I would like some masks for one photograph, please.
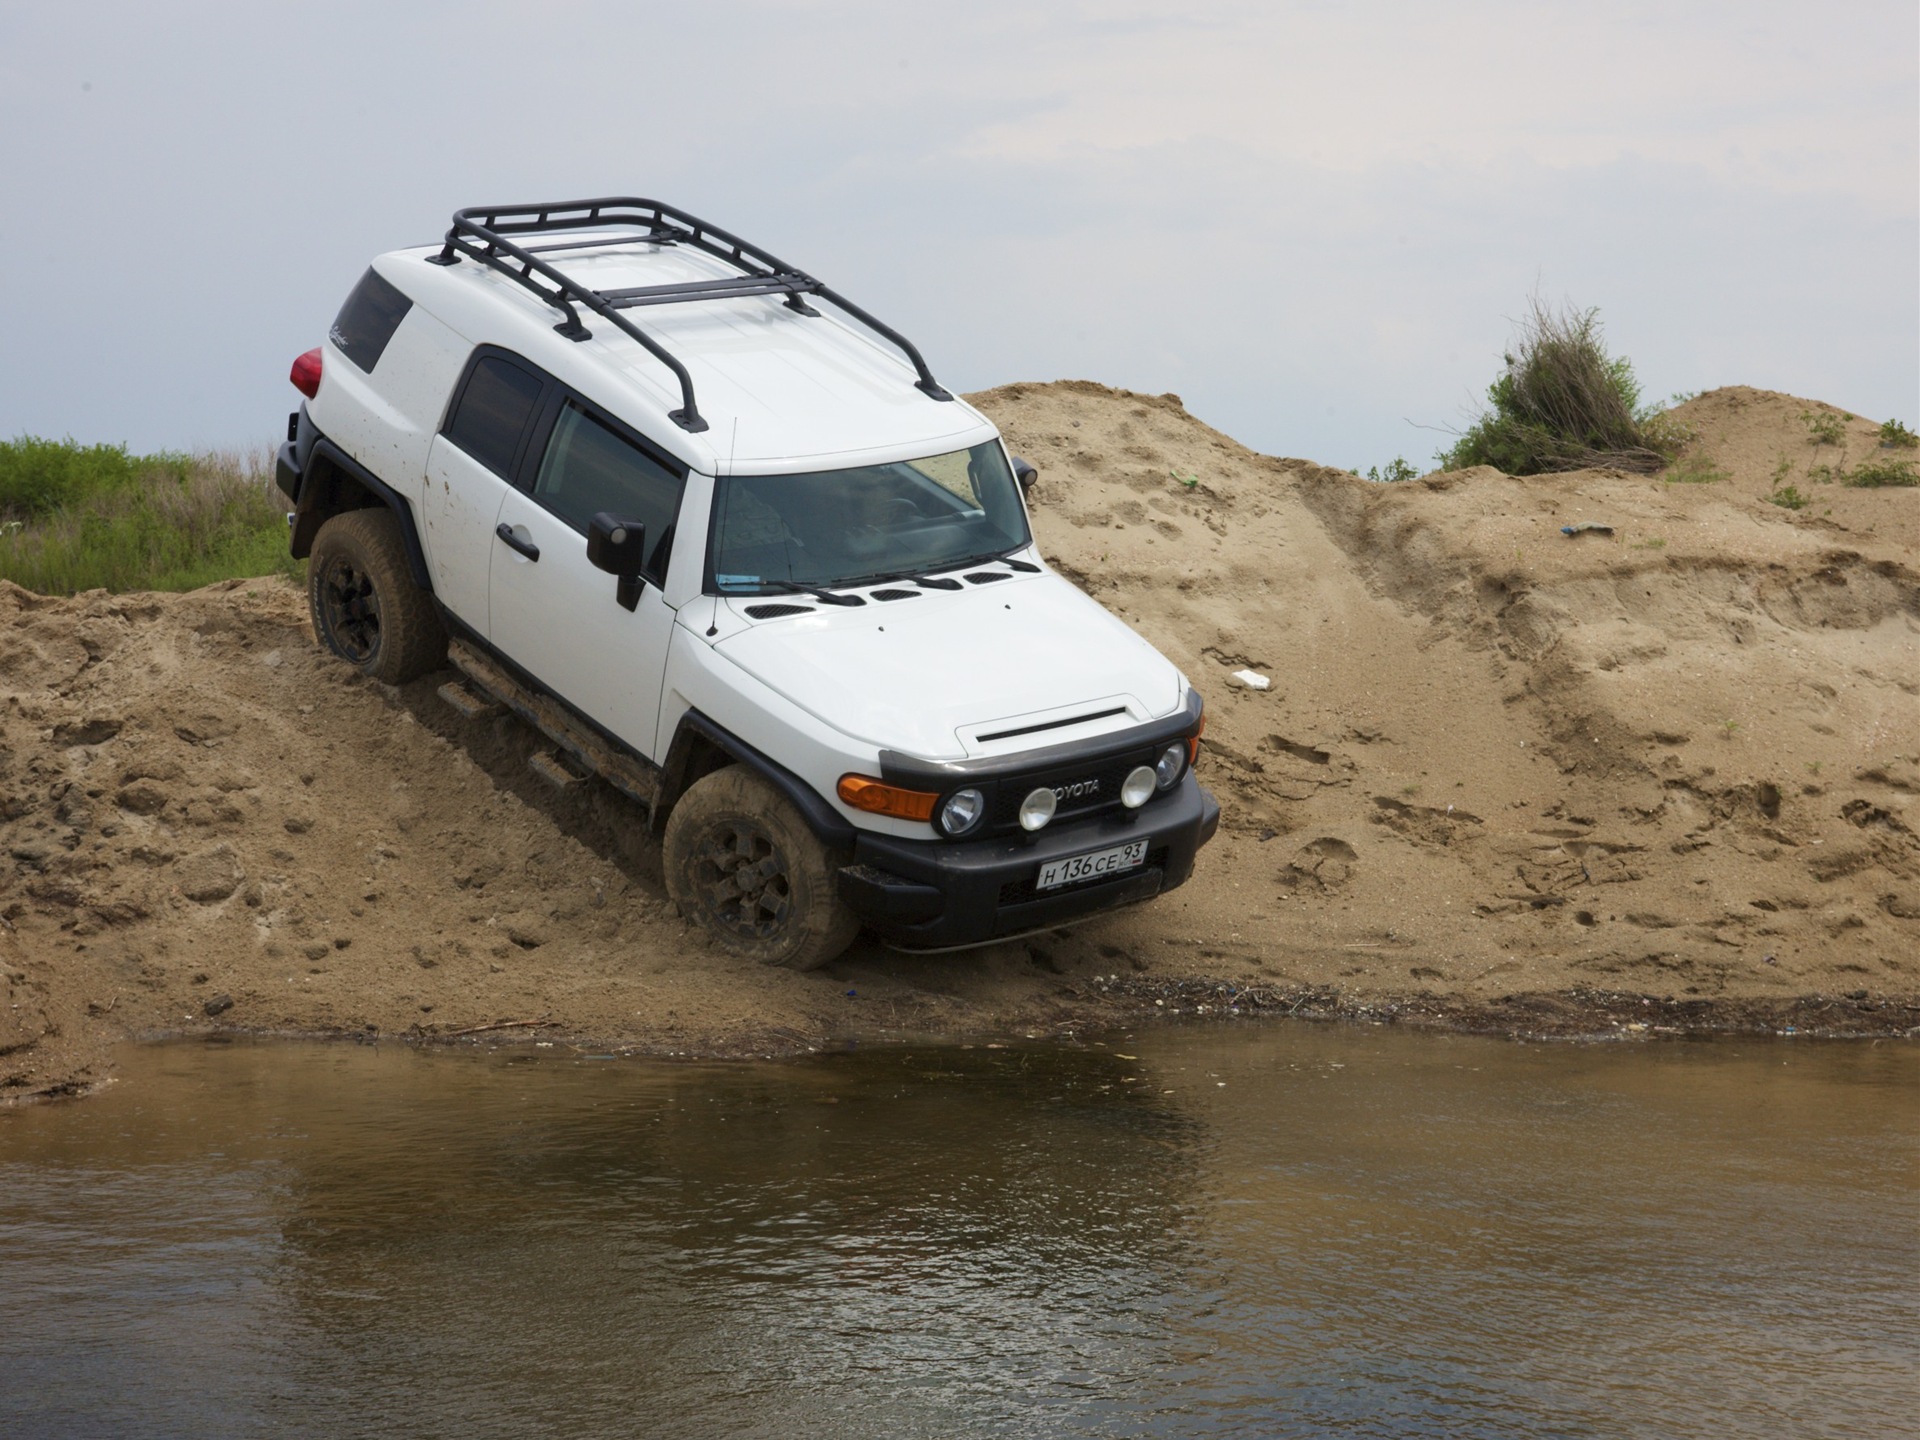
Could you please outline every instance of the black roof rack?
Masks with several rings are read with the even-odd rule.
[[[954,397],[935,381],[917,348],[903,336],[811,276],[766,251],[680,209],[655,201],[626,196],[543,204],[473,207],[456,211],[442,251],[429,262],[453,266],[463,255],[511,277],[566,316],[554,329],[576,342],[591,338],[574,307],[578,303],[604,318],[660,359],[678,378],[684,405],[669,416],[686,431],[699,432],[709,427],[698,411],[691,377],[682,362],[618,312],[640,306],[761,295],[784,295],[786,307],[806,316],[819,314],[802,296],[817,296],[850,315],[900,349],[917,371],[916,387],[934,399],[948,402]],[[690,246],[729,263],[741,273],[733,277],[598,292],[571,278],[538,256],[544,253],[630,244]],[[506,237],[625,229],[640,231],[634,235],[523,246]]]

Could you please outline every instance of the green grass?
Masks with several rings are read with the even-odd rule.
[[[1605,352],[1597,311],[1551,310],[1535,297],[1513,352],[1504,356],[1505,370],[1487,390],[1488,408],[1438,460],[1447,469],[1489,464],[1511,475],[1531,475],[1602,466],[1649,474],[1663,470],[1687,438],[1681,428],[1662,416],[1660,407],[1641,404],[1640,390],[1629,360]]]
[[[0,444],[0,518],[15,519],[45,516],[92,496],[131,489],[156,470],[183,477],[191,463],[186,456],[164,453],[146,456],[130,455],[123,446],[103,445],[82,446],[70,438],[59,441],[25,435]]]
[[[1911,449],[1920,446],[1920,437],[1898,420],[1889,419],[1878,428],[1879,443],[1882,447]]]
[[[1397,457],[1383,468],[1378,466],[1370,467],[1365,473],[1364,478],[1377,483],[1400,483],[1417,478],[1421,472],[1403,457]],[[1359,474],[1357,467],[1353,473]]]
[[[1855,488],[1880,488],[1893,487],[1908,488],[1920,486],[1920,476],[1914,461],[1889,458],[1877,458],[1861,464],[1846,474],[1844,483]]]
[[[84,590],[188,590],[226,578],[299,573],[302,564],[287,555],[286,505],[270,480],[263,458],[226,455],[130,455],[121,447],[23,437],[0,445],[0,577],[42,594],[72,594]]]
[[[1802,413],[1801,419],[1808,429],[1809,443],[1817,445],[1838,445],[1844,442],[1846,416],[1839,413],[1808,411]]]
[[[1795,486],[1788,485],[1774,490],[1767,498],[1775,505],[1795,511],[1806,508],[1811,502],[1810,498],[1802,494]]]

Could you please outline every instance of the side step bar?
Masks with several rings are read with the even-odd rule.
[[[556,785],[567,786],[582,777],[571,773],[561,757],[576,762],[582,771],[599,776],[651,812],[661,795],[662,772],[657,766],[617,748],[552,697],[524,686],[488,657],[458,639],[449,646],[448,659],[466,678],[466,683],[452,682],[441,687],[440,696],[469,719],[484,715],[495,705],[510,711],[544,734],[559,750],[560,756],[538,753],[529,761],[535,771]]]

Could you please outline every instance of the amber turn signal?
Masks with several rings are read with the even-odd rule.
[[[937,794],[902,789],[872,778],[848,773],[840,779],[837,786],[838,795],[849,806],[864,811],[918,821],[930,821],[938,798]]]
[[[1189,752],[1189,767],[1197,765],[1200,743],[1206,727],[1206,719],[1203,714],[1198,728],[1188,740]]]

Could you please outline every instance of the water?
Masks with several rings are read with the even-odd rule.
[[[1920,1433],[1920,1046],[1789,1042],[1536,1047],[1339,1026],[1175,1030],[1101,1047],[869,1048],[787,1064],[693,1066],[595,1058],[566,1049],[424,1054],[396,1046],[178,1045],[131,1052],[122,1084],[92,1101],[0,1114],[0,1433],[11,1436],[1201,1436],[1886,1436]]]

